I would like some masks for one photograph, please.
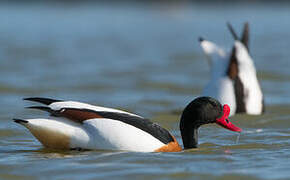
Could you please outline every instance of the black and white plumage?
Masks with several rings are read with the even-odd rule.
[[[98,149],[121,150],[145,152],[172,152],[181,151],[182,149],[174,137],[165,129],[149,120],[137,115],[116,109],[108,108],[72,101],[64,101],[45,98],[26,98],[25,100],[42,103],[47,106],[32,106],[28,108],[41,110],[49,112],[50,117],[33,119],[14,119],[14,121],[26,127],[45,147],[59,149]],[[232,131],[241,131],[241,129],[231,124],[227,119],[229,112],[229,108],[223,108],[215,99],[207,97],[200,97],[191,102],[185,109],[181,118],[180,128],[185,148],[190,148],[197,147],[197,130],[201,125],[209,123],[216,123]]]
[[[103,149],[143,151],[153,151],[171,142],[175,141],[168,131],[156,124],[140,116],[123,111],[114,109],[91,105],[73,101],[64,101],[45,98],[27,98],[24,100],[39,102],[48,106],[32,106],[28,108],[43,110],[50,113],[51,117],[38,119],[29,119],[22,122],[18,119],[15,120],[29,129],[34,136],[43,144],[47,147],[53,148],[70,149],[78,148],[87,149]],[[139,143],[135,143],[137,138]]]
[[[254,63],[249,53],[249,27],[248,23],[245,23],[242,35],[240,40],[231,25],[227,25],[235,40],[232,50],[228,53],[222,48],[212,42],[199,38],[200,44],[209,61],[211,71],[210,80],[209,82],[203,90],[202,95],[214,97],[224,104],[228,104],[231,108],[231,115],[238,113],[244,113],[256,115],[264,113],[264,105],[263,94],[257,77]]]

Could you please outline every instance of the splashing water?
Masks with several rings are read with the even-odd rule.
[[[241,132],[239,132],[236,139],[235,143],[238,144],[240,138]]]

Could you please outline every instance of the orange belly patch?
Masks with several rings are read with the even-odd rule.
[[[180,145],[178,143],[175,137],[172,136],[174,140],[174,141],[167,144],[154,151],[155,152],[177,152],[182,151],[182,149]]]

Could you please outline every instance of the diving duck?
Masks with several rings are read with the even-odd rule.
[[[231,107],[231,112],[230,116],[239,113],[243,113],[255,115],[262,114],[265,110],[263,94],[259,82],[257,78],[255,66],[249,52],[249,24],[245,23],[243,30],[242,37],[239,39],[232,26],[228,23],[228,27],[235,40],[232,50],[228,53],[222,48],[212,42],[200,37],[199,40],[201,46],[209,61],[210,69],[210,80],[203,90],[202,95],[205,96],[210,96],[215,98],[223,104],[227,104]]]

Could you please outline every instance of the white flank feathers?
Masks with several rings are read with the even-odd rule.
[[[140,129],[128,124],[124,123],[120,121],[108,119],[97,119],[93,119],[85,121],[84,125],[86,132],[90,135],[90,139],[89,149],[103,149],[124,150],[140,152],[152,152],[157,149],[165,145],[165,144],[160,141],[148,133]]]

